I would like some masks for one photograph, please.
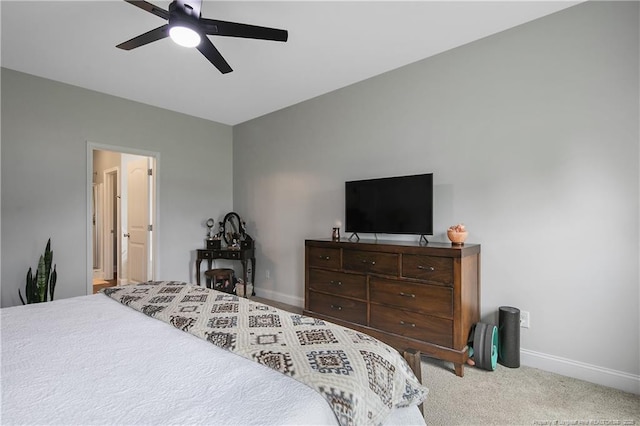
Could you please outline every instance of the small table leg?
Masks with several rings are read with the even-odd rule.
[[[247,269],[247,260],[243,259],[241,262],[243,270],[243,275],[242,275],[244,291],[243,293],[245,298],[248,297],[248,296],[246,291],[248,282]]]
[[[251,260],[251,268],[252,288],[252,296],[254,296],[256,295],[255,290],[256,285],[255,274],[255,267],[256,261],[255,257],[252,257]]]
[[[209,288],[213,288],[214,286],[213,280],[209,277],[207,277],[206,283],[206,287]],[[208,268],[209,270],[212,269],[212,259],[208,259],[207,262]]]

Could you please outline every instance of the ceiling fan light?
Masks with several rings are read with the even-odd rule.
[[[189,27],[176,25],[171,27],[169,31],[170,36],[173,41],[179,45],[189,48],[199,46],[201,39],[200,34]]]

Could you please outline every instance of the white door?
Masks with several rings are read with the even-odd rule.
[[[128,269],[128,282],[133,283],[140,283],[150,279],[151,268],[149,267],[150,257],[149,253],[150,239],[149,180],[149,159],[145,158],[129,162],[127,166],[127,201],[128,205],[127,214],[127,235]]]

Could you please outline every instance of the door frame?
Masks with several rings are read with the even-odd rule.
[[[151,215],[153,226],[153,233],[151,245],[151,256],[153,260],[152,279],[158,278],[160,258],[159,254],[160,250],[160,240],[158,231],[160,228],[159,199],[160,187],[159,181],[160,159],[160,152],[142,150],[134,148],[96,143],[87,140],[86,161],[87,161],[86,188],[86,265],[87,295],[93,294],[93,257],[92,253],[93,247],[92,224],[91,206],[93,193],[93,154],[95,150],[118,152],[124,154],[130,154],[151,157],[154,164],[152,179],[152,187],[150,191],[152,199],[152,210]]]
[[[120,226],[120,203],[115,204],[117,212],[114,216],[114,206],[113,201],[120,193],[120,166],[107,169],[103,171],[104,193],[105,199],[103,203],[104,209],[103,220],[104,224],[103,233],[104,237],[103,250],[103,263],[102,267],[105,279],[113,280],[113,266],[114,262],[113,255],[114,250],[113,243],[114,237],[112,233],[116,235],[116,245],[115,249],[119,251],[120,243]],[[120,274],[120,267],[117,268],[118,274],[118,278]],[[112,178],[115,177],[115,185]],[[116,224],[115,228],[113,225],[114,221]]]
[[[93,183],[92,185],[93,189],[92,204],[92,245],[93,279],[104,279],[103,243],[102,245],[104,230],[103,221],[101,214],[104,209],[104,185]],[[96,268],[96,260],[98,261],[99,267]],[[96,251],[98,252],[96,257]]]

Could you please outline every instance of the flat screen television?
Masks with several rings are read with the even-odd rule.
[[[412,234],[427,235],[433,235],[433,173],[352,181],[345,182],[345,232],[357,233]]]

